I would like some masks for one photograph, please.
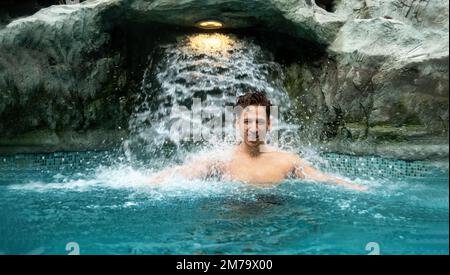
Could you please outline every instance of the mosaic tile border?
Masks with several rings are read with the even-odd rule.
[[[374,156],[355,156],[330,153],[319,154],[321,161],[314,164],[328,171],[334,172],[348,176],[368,177],[426,177],[435,172],[437,168],[431,164],[423,161],[393,160]],[[108,165],[111,159],[120,155],[116,152],[106,151],[87,151],[83,152],[66,152],[44,153],[27,154],[5,155],[0,155],[0,171],[16,172],[49,171],[67,171],[81,169],[85,169],[90,167],[95,168],[99,164]]]

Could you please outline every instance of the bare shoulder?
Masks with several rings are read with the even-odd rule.
[[[292,165],[299,165],[305,162],[304,161],[298,154],[297,154],[289,152],[284,152],[286,159],[287,159],[294,164]]]
[[[213,167],[223,165],[221,164],[226,163],[229,158],[232,154],[231,150],[212,150],[208,151],[198,152],[197,154],[193,154],[186,159],[184,163],[191,166],[196,166]]]
[[[291,152],[283,151],[273,151],[275,152],[271,152],[272,156],[275,158],[289,162],[291,164],[296,166],[301,164],[305,162],[300,158],[300,156],[299,155]]]

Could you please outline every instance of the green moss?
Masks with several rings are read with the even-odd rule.
[[[350,139],[354,141],[359,140],[363,140],[367,138],[367,127],[365,123],[345,123],[345,125],[344,127],[349,131],[351,135]]]
[[[422,124],[420,119],[417,113],[411,112],[408,109],[403,102],[398,102],[393,105],[393,109],[395,113],[393,114],[394,122],[395,123],[399,126],[404,125],[418,125]]]
[[[379,125],[370,128],[370,133],[371,137],[379,141],[406,141],[411,140],[418,137],[428,136],[432,134],[425,126],[417,125],[406,125],[398,127],[391,125]]]
[[[300,64],[294,63],[286,69],[285,73],[284,86],[292,100],[300,96],[304,93],[304,81],[302,73],[302,67]]]
[[[314,116],[314,111],[317,111],[318,106],[311,105],[311,99],[307,97],[315,96],[309,93],[307,88],[312,86],[312,83],[309,83],[307,79],[313,79],[311,74],[305,65],[295,63],[287,67],[285,71],[284,86],[291,100],[293,106],[295,106],[292,111],[291,115],[304,124],[309,122],[312,116]]]

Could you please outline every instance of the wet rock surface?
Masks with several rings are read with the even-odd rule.
[[[11,12],[0,11],[0,152],[75,150],[115,147],[127,133],[129,119],[135,106],[136,96],[149,55],[154,47],[166,40],[169,33],[179,35],[192,30],[199,19],[212,18],[221,19],[228,31],[260,30],[268,34],[279,33],[290,38],[280,42],[302,51],[302,40],[317,46],[321,56],[310,57],[308,51],[298,58],[294,55],[282,61],[284,70],[283,82],[286,90],[297,107],[294,114],[302,126],[300,133],[305,141],[326,150],[347,153],[370,154],[409,159],[448,158],[448,3],[444,1],[409,0],[399,1],[334,1],[318,0],[225,1],[194,0],[172,1],[118,0],[89,0],[77,5],[57,5],[42,9],[35,14],[11,21]]]

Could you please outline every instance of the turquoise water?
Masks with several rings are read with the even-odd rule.
[[[370,187],[365,194],[328,185],[290,180],[271,188],[255,188],[241,183],[210,181],[173,182],[159,187],[144,184],[148,171],[118,162],[92,158],[84,163],[73,157],[68,165],[39,164],[35,161],[26,165],[20,159],[4,158],[0,170],[0,254],[67,254],[66,243],[77,242],[81,254],[367,254],[366,245],[371,242],[377,243],[381,254],[449,254],[449,205],[448,174],[446,170],[430,168],[419,175],[413,171],[408,174],[360,178],[355,180]],[[361,162],[371,162],[360,158]]]

